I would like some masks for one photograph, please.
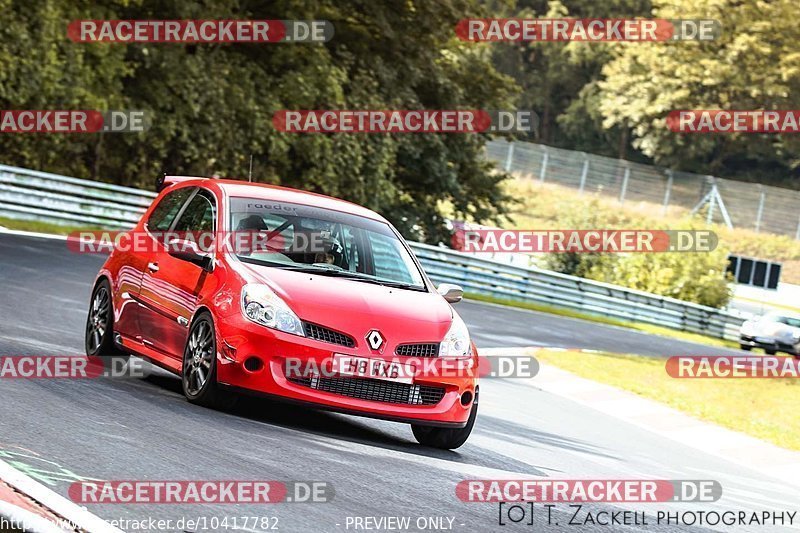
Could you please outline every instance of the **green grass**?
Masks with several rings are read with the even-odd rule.
[[[30,220],[22,220],[3,217],[0,217],[0,226],[4,227],[8,229],[60,235],[66,235],[72,232],[90,229],[94,229],[86,226],[74,225],[64,226],[47,222]]]
[[[538,360],[582,377],[629,391],[643,397],[658,401],[697,418],[755,437],[792,450],[800,450],[800,419],[792,408],[800,392],[800,379],[677,379],[668,376],[665,369],[665,360],[637,356],[602,353],[564,352],[541,350],[535,354]]]
[[[541,304],[494,297],[466,292],[465,297],[474,300],[530,310],[567,317],[581,319],[593,322],[627,328],[647,333],[710,346],[734,348],[738,348],[738,344],[732,341],[694,333],[680,331],[645,323],[620,320],[593,314]]]

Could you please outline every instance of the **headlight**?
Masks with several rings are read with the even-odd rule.
[[[301,321],[288,305],[267,286],[260,284],[247,284],[242,291],[242,310],[245,317],[256,323],[270,328],[297,335],[304,336],[304,329]]]
[[[444,339],[440,344],[439,357],[462,357],[471,355],[472,351],[469,333],[466,325],[457,313],[454,312],[452,324]]]

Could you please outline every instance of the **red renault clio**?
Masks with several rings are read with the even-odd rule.
[[[161,193],[129,235],[131,246],[117,246],[102,267],[94,284],[86,330],[86,352],[91,356],[120,353],[141,356],[181,376],[185,395],[191,403],[209,406],[223,405],[237,391],[269,395],[345,413],[410,423],[417,441],[425,445],[448,449],[458,448],[467,440],[476,420],[478,401],[477,372],[452,372],[453,367],[477,369],[479,356],[464,323],[451,306],[463,297],[459,286],[444,284],[436,290],[401,235],[381,215],[349,202],[292,189],[228,180],[168,176],[158,180]],[[213,235],[212,246],[201,237]]]

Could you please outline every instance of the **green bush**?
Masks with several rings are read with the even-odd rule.
[[[587,277],[595,280],[607,282],[717,308],[725,307],[732,296],[732,291],[726,278],[727,252],[719,249],[709,253],[694,252],[684,253],[640,253],[616,256],[606,263],[594,265]]]
[[[609,283],[718,308],[725,307],[733,295],[726,273],[728,250],[725,246],[718,246],[713,252],[632,253],[628,254],[604,253],[556,253],[546,255],[543,260],[543,266],[554,271]],[[564,213],[560,221],[561,229],[615,229],[609,226],[607,214],[603,210],[599,200],[596,196],[588,202],[585,208]],[[707,229],[694,221],[687,219],[678,224],[670,224],[669,229],[674,230],[681,229],[688,230]],[[668,229],[663,227],[656,227],[643,221],[635,226],[628,225],[626,229],[633,227],[652,229]]]

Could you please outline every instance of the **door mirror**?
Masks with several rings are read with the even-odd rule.
[[[444,283],[438,286],[437,292],[444,297],[444,299],[450,303],[457,303],[461,301],[463,297],[463,289],[459,286],[454,284]]]
[[[167,247],[169,255],[178,259],[186,261],[197,265],[209,272],[213,270],[213,260],[210,255],[201,251],[195,242],[187,240],[175,239],[167,243]]]

